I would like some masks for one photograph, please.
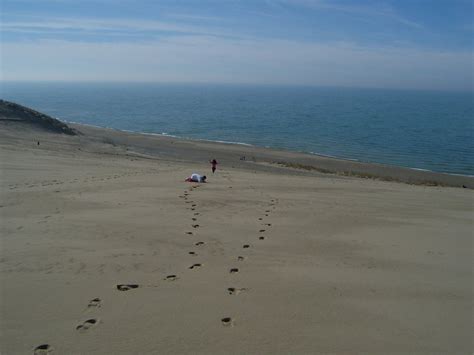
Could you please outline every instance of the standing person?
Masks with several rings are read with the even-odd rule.
[[[214,174],[216,170],[216,167],[218,163],[216,160],[217,159],[214,159],[210,161],[212,168],[212,173]]]

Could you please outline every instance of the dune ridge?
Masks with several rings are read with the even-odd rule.
[[[24,106],[11,102],[3,100],[0,100],[0,119],[3,123],[11,121],[19,124],[23,123],[33,125],[50,132],[61,133],[73,136],[80,134],[79,131],[70,127],[65,123],[59,120]]]

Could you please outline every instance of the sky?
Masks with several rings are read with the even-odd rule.
[[[2,81],[65,81],[218,83],[392,88],[473,91],[473,76],[474,0],[185,0],[1,0],[0,67]]]

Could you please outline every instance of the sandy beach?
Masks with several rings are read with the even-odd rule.
[[[473,354],[473,263],[473,178],[365,164],[252,147],[191,141],[74,125],[82,134],[73,136],[43,131],[26,123],[0,122],[1,195],[1,326],[1,354],[12,354],[360,354]],[[209,176],[206,184],[189,184],[183,180],[194,171]],[[214,157],[221,163],[213,176],[208,161]]]

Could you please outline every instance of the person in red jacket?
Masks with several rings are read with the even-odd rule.
[[[213,174],[216,170],[216,169],[218,162],[217,163],[216,159],[214,159],[210,161],[212,168],[212,172]]]

